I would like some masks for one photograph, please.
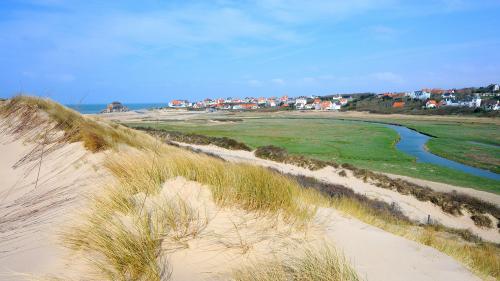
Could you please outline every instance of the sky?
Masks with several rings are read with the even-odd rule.
[[[500,0],[369,0],[291,1],[271,0],[237,1],[182,1],[124,0],[120,1],[70,0],[0,0],[0,97],[9,97],[20,92],[52,98],[63,103],[106,103],[116,100],[124,102],[167,102],[173,98],[194,100],[219,97],[326,95],[336,93],[406,91],[424,88],[456,88],[500,83]]]

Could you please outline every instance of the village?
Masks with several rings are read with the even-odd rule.
[[[348,108],[349,103],[367,100],[373,101],[379,104],[384,104],[385,107],[400,108],[404,108],[411,105],[420,109],[433,109],[445,107],[480,108],[487,111],[496,111],[500,109],[500,86],[497,84],[492,84],[486,87],[444,90],[442,89],[425,89],[409,92],[386,93],[340,94],[327,95],[321,96],[315,95],[292,97],[285,95],[281,97],[262,97],[256,98],[252,97],[238,98],[208,98],[201,101],[191,102],[187,100],[172,100],[168,105],[169,108],[215,111],[216,110],[237,110],[235,111],[267,109],[270,110],[274,109],[307,110],[340,110],[343,108]]]

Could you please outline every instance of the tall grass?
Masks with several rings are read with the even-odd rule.
[[[161,183],[170,178],[181,176],[189,180],[197,181],[210,187],[214,201],[222,206],[229,205],[236,205],[247,210],[271,214],[278,213],[291,220],[307,220],[314,215],[315,209],[311,207],[308,201],[317,200],[301,188],[292,180],[284,176],[261,167],[245,164],[237,164],[225,162],[203,155],[191,153],[177,148],[161,147],[157,152],[143,152],[132,154],[118,155],[109,159],[105,165],[124,187],[137,192],[139,186],[145,193],[156,194],[160,189]]]
[[[343,256],[338,253],[332,248],[326,246],[319,249],[306,249],[304,253],[301,257],[294,257],[283,260],[275,260],[264,263],[257,263],[235,271],[233,274],[233,280],[238,281],[301,281],[305,280],[314,281],[354,281],[361,280],[356,273],[350,266]]]

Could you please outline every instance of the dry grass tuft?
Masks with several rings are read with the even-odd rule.
[[[284,260],[276,260],[264,263],[258,263],[236,271],[233,274],[233,280],[238,281],[300,281],[304,280],[317,281],[349,281],[360,280],[355,271],[350,266],[343,256],[330,247],[327,246],[320,249],[306,249],[302,257],[295,257]]]

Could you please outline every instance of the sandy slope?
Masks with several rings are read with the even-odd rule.
[[[209,188],[195,182],[179,177],[166,182],[160,197],[186,200],[194,208],[200,211],[200,218],[208,218],[208,224],[195,239],[186,241],[184,245],[173,247],[167,240],[162,247],[169,252],[168,259],[172,274],[172,280],[179,281],[202,280],[229,280],[231,271],[254,261],[262,261],[273,257],[282,258],[300,254],[300,249],[304,247],[320,247],[327,243],[334,245],[341,250],[364,280],[383,281],[407,280],[411,281],[442,280],[480,280],[465,268],[451,258],[434,249],[405,239],[341,214],[333,209],[323,208],[319,210],[312,224],[303,231],[288,226],[279,219],[259,217],[235,208],[221,208],[215,205],[211,198]]]
[[[273,168],[285,173],[308,176],[316,178],[325,182],[344,185],[361,194],[384,201],[390,204],[396,202],[405,215],[416,221],[426,222],[429,214],[431,219],[449,227],[470,229],[474,233],[487,240],[495,242],[500,242],[500,233],[494,228],[490,229],[478,228],[469,217],[465,211],[463,216],[454,216],[442,211],[441,208],[429,202],[422,202],[410,195],[403,195],[395,191],[381,188],[374,185],[369,182],[365,182],[353,176],[350,171],[345,171],[349,174],[346,178],[338,175],[338,169],[331,167],[327,167],[321,170],[313,171],[295,166],[257,158],[252,152],[229,150],[211,145],[205,146],[185,144],[180,144],[188,146],[221,156],[227,160],[237,162],[246,162]],[[492,221],[496,223],[496,219],[491,216]],[[497,196],[492,193],[491,196]]]
[[[434,249],[389,233],[352,218],[344,216],[330,209],[320,209],[318,215],[320,217],[328,217],[326,225],[326,236],[338,247],[343,250],[349,260],[360,276],[372,281],[378,280],[391,281],[407,280],[411,281],[442,280],[480,280],[450,257]]]
[[[62,224],[68,220],[68,214],[73,213],[82,204],[85,192],[89,192],[103,174],[98,168],[103,155],[99,154],[91,154],[84,149],[81,143],[66,144],[59,146],[54,152],[44,154],[40,167],[40,156],[29,161],[21,162],[22,157],[34,151],[40,151],[36,143],[27,141],[4,133],[0,134],[0,280],[26,280],[16,273],[39,274],[53,272],[63,269],[64,252],[58,243],[56,235]]]

